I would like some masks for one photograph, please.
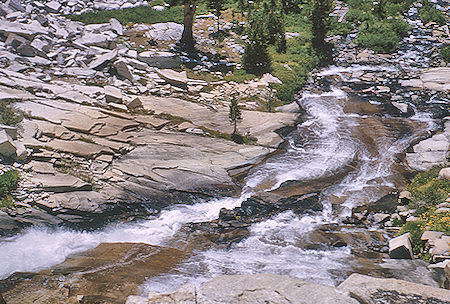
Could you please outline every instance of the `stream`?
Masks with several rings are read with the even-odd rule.
[[[260,192],[294,191],[296,182],[301,182],[302,187],[316,186],[313,192],[318,192],[323,211],[299,215],[286,211],[251,225],[249,237],[226,248],[212,248],[204,251],[200,250],[169,272],[148,279],[140,288],[143,295],[150,291],[165,292],[174,290],[187,283],[199,284],[221,274],[277,273],[323,284],[335,285],[344,280],[355,264],[350,246],[306,248],[304,243],[314,243],[313,234],[319,226],[333,224],[342,225],[342,220],[350,215],[353,207],[373,203],[393,191],[406,185],[408,171],[402,163],[401,156],[409,146],[437,127],[430,115],[415,108],[415,115],[408,118],[390,115],[378,100],[362,99],[348,92],[348,83],[358,83],[358,78],[346,76],[353,73],[397,71],[395,66],[365,65],[347,65],[343,67],[328,67],[318,74],[333,84],[323,89],[318,85],[305,90],[297,101],[303,112],[301,121],[291,133],[287,135],[281,151],[250,171],[245,180],[240,197],[228,197],[198,202],[191,205],[175,205],[162,211],[159,215],[134,223],[116,223],[96,232],[85,232],[57,229],[31,228],[15,236],[0,240],[0,279],[4,279],[15,272],[29,272],[38,271],[63,262],[69,255],[91,249],[104,242],[130,242],[166,246],[184,224],[195,222],[205,222],[217,219],[221,208],[233,209],[249,198]],[[346,228],[348,233],[353,228]]]
[[[392,117],[382,114],[379,104],[352,97],[340,89],[333,87],[329,91],[318,93],[306,91],[298,101],[305,112],[302,122],[287,136],[285,148],[249,173],[240,197],[200,201],[192,205],[177,205],[163,211],[157,216],[138,223],[115,224],[96,232],[79,232],[64,230],[47,230],[40,228],[32,228],[18,235],[2,240],[0,244],[0,278],[5,278],[15,272],[28,272],[41,270],[64,261],[67,256],[93,248],[103,242],[123,242],[144,243],[164,246],[184,224],[192,222],[204,222],[216,219],[221,208],[233,209],[257,192],[277,190],[289,181],[300,181],[311,184],[325,178],[332,182],[320,191],[320,201],[324,211],[300,216],[288,211],[251,226],[249,237],[227,249],[212,249],[197,253],[169,273],[149,279],[142,287],[143,294],[149,290],[169,291],[189,282],[198,284],[220,274],[263,273],[278,273],[324,284],[335,285],[342,280],[351,268],[349,261],[352,252],[348,247],[320,249],[306,249],[297,245],[308,240],[309,234],[319,225],[339,222],[346,216],[350,215],[352,207],[376,201],[397,187],[404,168],[398,164],[397,157],[415,140],[422,136],[433,127],[433,120],[426,114],[417,114],[411,118]],[[331,68],[321,73],[331,77],[339,73],[339,69]]]

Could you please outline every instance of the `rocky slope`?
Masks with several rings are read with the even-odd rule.
[[[188,78],[185,72],[177,72],[166,68],[179,67],[184,58],[160,48],[138,53],[129,43],[118,43],[118,37],[124,40],[138,32],[147,31],[152,39],[173,40],[164,27],[133,26],[128,29],[112,18],[108,24],[86,25],[60,17],[60,11],[49,9],[54,3],[33,2],[29,4],[18,1],[8,1],[0,5],[2,21],[0,27],[0,100],[13,101],[25,117],[13,139],[5,132],[1,145],[4,158],[19,160],[14,165],[22,174],[22,181],[16,196],[19,200],[16,209],[1,211],[0,224],[2,234],[9,234],[29,225],[63,225],[92,228],[118,217],[124,219],[135,216],[148,216],[171,204],[230,193],[238,190],[231,177],[249,169],[274,150],[282,141],[276,130],[295,123],[296,113],[273,113],[254,111],[258,105],[252,102],[247,103],[238,129],[255,143],[250,145],[240,145],[218,137],[225,137],[233,131],[228,119],[228,97],[233,90],[242,97],[271,95],[270,83],[279,81],[270,75],[246,84],[227,83],[223,81],[212,83]],[[8,170],[11,166],[3,165],[1,170]],[[177,27],[175,31],[180,34],[182,29]]]

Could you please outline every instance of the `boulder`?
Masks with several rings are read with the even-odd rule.
[[[361,303],[369,304],[388,303],[404,304],[417,303],[423,303],[444,304],[450,302],[450,291],[443,289],[395,279],[374,278],[369,276],[354,273],[351,276],[338,286],[338,289],[344,292],[348,292],[353,298],[357,299]]]
[[[443,232],[433,231],[424,231],[421,237],[421,240],[425,242],[428,241],[439,239],[444,233]]]
[[[105,54],[98,56],[97,57],[97,58],[88,65],[89,69],[96,69],[101,68],[108,62],[113,60],[117,57],[118,51],[116,50],[112,50]]]
[[[122,60],[120,60],[116,62],[115,61],[114,66],[118,75],[133,82],[134,80],[134,78],[131,72],[129,67],[128,67],[127,63]]]
[[[131,99],[131,101],[127,102],[126,103],[127,108],[131,110],[139,108],[142,108],[143,106],[141,99],[138,97],[134,97],[136,98]]]
[[[105,91],[105,97],[107,102],[120,103],[122,103],[123,98],[121,90],[115,87],[111,86],[106,86],[104,87]]]
[[[109,21],[110,24],[113,31],[117,33],[119,35],[123,35],[123,27],[121,23],[116,19],[115,18],[111,18]]]
[[[406,233],[393,239],[389,241],[389,254],[390,258],[395,259],[411,259],[413,258],[413,254],[411,242],[410,237],[410,233]]]
[[[144,62],[153,67],[163,68],[170,69],[175,68],[179,68],[182,62],[179,56],[175,54],[169,52],[157,51],[147,51],[138,54],[138,59]]]
[[[13,140],[17,139],[17,128],[15,127],[5,125],[1,125],[0,123],[0,131],[4,130]]]
[[[145,34],[146,37],[154,40],[167,41],[179,41],[181,38],[183,30],[183,25],[173,22],[168,22],[166,23],[160,23],[152,24],[149,29]]]
[[[439,179],[441,179],[450,180],[450,167],[446,167],[448,168],[444,168],[439,171]]]
[[[302,304],[311,303],[356,304],[359,302],[332,287],[308,282],[286,276],[271,274],[256,274],[254,275],[241,275],[219,276],[202,285],[197,289],[191,285],[186,285],[174,292],[165,294],[150,293],[147,302],[142,302],[143,298],[129,298],[129,303],[207,303],[211,304],[216,303],[238,303],[242,304],[265,303],[273,303],[282,304],[293,303]],[[131,300],[137,300],[141,302],[134,302]]]
[[[47,10],[52,13],[57,13],[59,12],[61,8],[61,4],[57,1],[50,1],[45,4],[46,10]]]
[[[16,154],[16,149],[17,149],[13,142],[12,138],[9,136],[5,130],[0,130],[0,155],[4,156],[5,157],[14,157]]]

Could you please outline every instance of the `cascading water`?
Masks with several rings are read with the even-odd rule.
[[[397,154],[405,150],[412,141],[433,125],[431,119],[426,115],[419,115],[408,120],[402,118],[374,117],[344,111],[350,102],[346,93],[336,88],[321,94],[304,93],[299,103],[306,112],[305,122],[301,123],[287,138],[289,145],[285,152],[271,158],[265,163],[251,171],[246,181],[246,187],[256,191],[270,191],[278,188],[286,181],[314,181],[322,177],[331,175],[350,164],[353,168],[342,180],[324,189],[321,193],[321,202],[324,208],[321,213],[299,217],[292,212],[287,211],[261,223],[254,224],[250,229],[250,237],[228,249],[213,249],[199,253],[170,273],[149,279],[143,287],[143,294],[149,291],[168,292],[187,283],[199,284],[219,275],[227,274],[274,273],[295,277],[324,284],[333,285],[343,280],[351,268],[348,262],[351,252],[349,248],[305,249],[300,245],[308,241],[309,235],[317,227],[324,224],[338,222],[342,217],[350,215],[351,208],[362,202],[370,203],[377,200],[395,188],[395,176],[392,169]],[[402,128],[413,121],[419,128],[415,130],[411,127],[406,133],[394,131],[392,119]],[[361,139],[354,134],[375,127],[379,126]],[[340,71],[333,70],[325,73],[330,75]]]
[[[102,231],[94,232],[79,232],[33,228],[19,235],[0,241],[0,278],[5,278],[13,272],[39,270],[61,262],[69,255],[92,248],[103,242],[140,242],[155,245],[165,244],[185,223],[215,220],[223,207],[232,209],[257,192],[275,190],[288,181],[300,181],[313,183],[326,176],[333,181],[321,191],[320,200],[324,207],[321,213],[298,216],[288,211],[250,227],[250,237],[226,250],[212,249],[197,253],[172,272],[151,279],[143,286],[144,291],[149,290],[164,291],[174,289],[187,282],[202,282],[218,274],[252,273],[270,272],[284,274],[312,281],[333,284],[342,279],[349,269],[347,261],[350,255],[350,248],[304,249],[301,245],[317,226],[338,221],[357,203],[374,201],[395,187],[393,164],[397,154],[405,150],[408,145],[430,127],[428,118],[418,117],[406,119],[368,115],[352,109],[359,107],[357,102],[350,100],[344,91],[335,88],[328,92],[318,94],[305,92],[299,103],[306,112],[303,122],[286,138],[288,142],[287,148],[250,172],[246,180],[246,184],[240,198],[227,198],[189,205],[178,205],[161,212],[159,216],[139,223],[111,225]],[[327,75],[343,72],[334,68],[322,72]],[[333,175],[343,170],[347,172],[344,177],[338,178]],[[356,70],[366,69],[357,65]]]

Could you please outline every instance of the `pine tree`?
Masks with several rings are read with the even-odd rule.
[[[220,20],[221,12],[224,8],[225,0],[208,0],[207,5],[209,9],[213,11],[213,13],[217,18],[217,32],[219,32],[220,28]]]
[[[234,137],[237,133],[237,122],[242,119],[241,114],[241,110],[239,106],[238,101],[236,97],[236,94],[233,94],[231,100],[231,102],[229,108],[229,117],[230,121],[233,125],[233,130],[232,137]]]
[[[330,61],[332,54],[332,48],[330,44],[325,41],[325,37],[326,38],[331,26],[331,18],[329,15],[334,9],[334,0],[311,0],[312,9],[311,13],[312,27],[312,32],[313,36],[312,41],[312,45],[318,54],[320,59],[321,59],[322,63],[326,63]]]

